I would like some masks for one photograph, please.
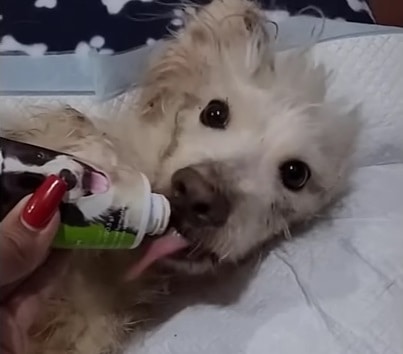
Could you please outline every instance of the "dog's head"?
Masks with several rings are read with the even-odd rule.
[[[1,184],[2,192],[7,194],[11,198],[18,200],[23,196],[32,193],[45,179],[48,175],[57,175],[64,179],[67,185],[68,192],[66,201],[75,201],[80,198],[94,194],[103,192],[107,185],[107,181],[105,176],[91,167],[77,160],[71,156],[35,146],[24,144],[14,141],[1,138],[0,142],[2,147],[2,165]]]
[[[163,153],[155,188],[169,196],[173,209],[173,223],[180,233],[191,242],[191,247],[166,261],[175,267],[190,272],[206,271],[221,261],[237,261],[254,249],[277,234],[288,233],[291,225],[311,218],[338,193],[344,181],[357,127],[354,111],[350,111],[342,106],[325,102],[326,86],[326,75],[322,66],[312,66],[303,55],[274,57],[270,47],[271,43],[260,10],[251,2],[243,0],[217,0],[193,16],[186,27],[170,44],[148,73],[146,84],[140,98],[143,118],[155,126],[173,127],[171,138]]]

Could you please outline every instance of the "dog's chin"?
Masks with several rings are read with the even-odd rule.
[[[181,273],[193,275],[198,275],[208,273],[213,271],[217,268],[218,264],[213,255],[209,256],[206,255],[205,257],[194,260],[178,257],[177,255],[165,258],[160,261],[160,265],[163,267],[176,272]]]
[[[219,257],[212,251],[203,246],[203,244],[195,240],[187,233],[180,231],[179,233],[180,228],[174,228],[178,233],[178,234],[189,242],[189,246],[187,248],[180,250],[160,260],[160,264],[166,268],[182,273],[191,274],[201,274],[213,271],[219,265],[220,261]]]

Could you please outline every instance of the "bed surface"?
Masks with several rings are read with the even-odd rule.
[[[236,300],[227,305],[201,304],[185,308],[148,334],[142,343],[132,344],[127,350],[127,354],[205,354],[245,353],[250,354],[367,354],[398,354],[403,352],[403,86],[403,34],[394,33],[334,40],[318,44],[314,50],[314,57],[336,71],[330,95],[346,94],[353,102],[362,102],[364,122],[363,130],[356,158],[359,167],[353,177],[349,193],[334,208],[303,235],[281,245],[262,261],[256,275]],[[94,104],[94,98],[83,96],[52,97],[26,96],[0,97],[0,106],[4,115],[28,116],[31,104],[49,105],[61,103],[68,103],[90,115],[102,117],[126,114],[132,104],[134,93],[128,93],[106,102]]]

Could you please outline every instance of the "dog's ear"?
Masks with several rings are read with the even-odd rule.
[[[188,46],[185,45],[180,41],[174,39],[166,43],[166,47],[161,57],[157,58],[156,62],[152,64],[146,74],[142,87],[138,103],[140,110],[140,115],[143,119],[152,120],[158,120],[172,112],[177,112],[180,107],[185,105],[192,97],[192,92],[196,92],[193,86],[197,84],[198,80],[198,66],[200,65],[198,59]]]
[[[184,30],[178,33],[174,39],[166,43],[166,47],[162,54],[150,68],[146,75],[139,102],[142,117],[149,119],[169,114],[168,109],[177,112],[178,108],[185,106],[194,100],[199,87],[212,82],[214,78],[214,70],[220,71],[227,70],[236,71],[237,75],[259,76],[262,70],[270,69],[272,63],[269,33],[266,30],[265,21],[261,11],[253,2],[246,0],[215,0],[209,5],[201,8],[197,11],[187,11],[188,17]]]
[[[231,66],[232,70],[236,70],[238,74],[244,74],[248,76],[254,76],[262,70],[273,66],[272,43],[274,38],[268,30],[270,26],[264,16],[264,12],[257,6],[256,2],[245,0],[215,0],[201,12],[199,18],[199,22],[203,23],[205,28],[206,34],[210,32],[221,61],[226,65]]]

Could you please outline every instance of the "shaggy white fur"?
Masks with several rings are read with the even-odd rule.
[[[236,263],[278,234],[289,234],[292,225],[312,218],[340,192],[344,184],[358,127],[355,110],[346,110],[343,102],[326,102],[327,75],[322,67],[313,65],[307,56],[302,54],[275,55],[271,50],[271,39],[265,28],[265,17],[257,5],[247,0],[216,0],[205,7],[188,13],[187,25],[168,44],[146,73],[139,101],[133,104],[133,115],[118,121],[91,121],[73,109],[44,113],[18,126],[10,126],[1,133],[7,137],[70,153],[94,162],[110,173],[115,183],[128,179],[132,170],[141,170],[147,174],[155,190],[175,199],[177,188],[171,181],[176,172],[184,168],[190,169],[226,200],[228,210],[218,223],[195,223],[187,216],[179,217],[178,228],[193,244],[194,248],[203,250],[204,257],[176,257],[165,261],[163,266],[190,273],[198,273],[214,269],[221,263]],[[131,283],[123,283],[120,278],[128,264],[138,257],[136,251],[96,252],[76,251],[68,274],[61,284],[59,293],[49,302],[48,310],[34,330],[35,353],[56,353],[95,354],[120,352],[127,336],[142,320],[147,319],[156,295],[170,282],[156,270]]]

